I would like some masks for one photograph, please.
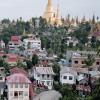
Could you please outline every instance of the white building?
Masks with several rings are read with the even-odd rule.
[[[27,77],[20,73],[15,73],[17,74],[13,74],[7,77],[7,81],[8,93],[8,100],[29,100],[29,91],[30,83],[31,83],[29,79]]]
[[[70,84],[71,85],[76,83],[77,76],[77,72],[73,70],[74,69],[67,67],[66,67],[62,68],[62,70],[60,72],[60,80],[61,84]]]
[[[20,36],[11,36],[11,42],[10,40],[8,44],[9,48],[10,49],[14,49],[12,50],[18,49],[21,45],[22,47],[22,42],[20,38]]]
[[[37,38],[28,38],[23,40],[23,44],[26,50],[27,49],[36,49],[40,50],[41,48],[41,40]]]
[[[3,40],[0,41],[0,46],[1,48],[5,48],[5,44]]]
[[[76,46],[78,44],[78,40],[74,38],[70,37],[67,37],[67,41],[66,42],[67,46],[71,46],[69,45]]]
[[[53,85],[53,79],[54,73],[52,67],[36,67],[34,70],[34,77],[37,82],[37,84],[41,84],[42,86],[42,84],[48,87],[48,89],[52,89]]]
[[[23,44],[20,42],[19,43],[17,42],[10,41],[8,45],[9,47],[9,49],[14,49],[12,50],[17,49]]]

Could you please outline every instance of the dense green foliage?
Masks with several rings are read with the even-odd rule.
[[[32,57],[32,63],[35,67],[36,64],[38,64],[39,59],[37,55],[35,53]]]

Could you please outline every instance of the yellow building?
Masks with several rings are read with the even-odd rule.
[[[59,6],[58,5],[57,11],[55,11],[52,5],[52,0],[48,0],[48,2],[44,13],[43,18],[44,18],[48,21],[47,22],[53,25],[55,24],[58,25],[62,25],[61,19],[60,16]]]

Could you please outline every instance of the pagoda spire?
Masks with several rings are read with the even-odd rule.
[[[57,8],[57,13],[56,17],[59,18],[60,16],[59,5],[58,3]]]
[[[56,19],[56,23],[57,25],[61,25],[62,24],[61,19],[59,7],[59,3],[57,6]]]
[[[52,5],[52,0],[48,0],[48,5]]]

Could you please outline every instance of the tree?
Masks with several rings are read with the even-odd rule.
[[[94,90],[92,94],[93,99],[91,100],[100,100],[100,79],[97,81],[97,85],[96,85]]]
[[[48,52],[48,56],[53,56],[53,51],[50,47],[47,51]]]
[[[10,20],[8,19],[4,19],[0,22],[2,22],[2,24],[10,24]]]
[[[37,55],[35,53],[32,57],[32,63],[35,67],[36,64],[38,64],[39,59]]]
[[[4,67],[5,69],[5,73],[6,75],[10,73],[10,72],[9,69],[10,71],[8,63],[5,62],[4,59],[0,58],[0,67]]]
[[[89,54],[87,58],[88,59],[84,59],[86,60],[84,61],[86,65],[87,68],[88,66],[88,68],[92,66],[94,62],[95,61],[94,56]]]
[[[93,65],[94,61],[95,61],[94,56],[89,54],[87,58],[88,59],[84,59],[86,60],[84,61],[86,65],[86,66],[88,69],[88,85],[90,86],[91,90],[92,93],[92,88],[91,77],[89,73],[89,68]]]
[[[31,69],[33,66],[31,61],[29,60],[25,60],[25,61],[27,65],[27,69]]]
[[[3,67],[4,61],[4,60],[0,58],[0,67]]]
[[[91,41],[91,47],[94,48],[96,47],[96,37],[92,36]]]
[[[22,62],[18,60],[17,65],[18,68],[27,69],[27,66],[25,62]]]
[[[40,22],[39,20],[39,27],[41,28],[38,28],[42,31],[45,31],[47,28],[47,23],[46,19],[42,18],[42,17],[39,18]]]
[[[79,25],[79,29],[78,27],[77,30],[73,33],[73,37],[74,36],[78,39],[80,44],[83,45],[85,45],[88,41],[88,36],[90,32],[91,28],[91,25],[87,22],[85,23],[83,25],[83,23]]]
[[[71,86],[66,85],[62,85],[59,92],[63,95],[62,96],[61,100],[77,100],[77,96],[75,91],[73,90]]]
[[[93,15],[92,22],[92,24],[95,24],[96,20],[95,22],[95,15]]]
[[[60,66],[56,63],[54,63],[52,67],[55,74],[54,79],[54,80],[59,82],[60,74]]]

